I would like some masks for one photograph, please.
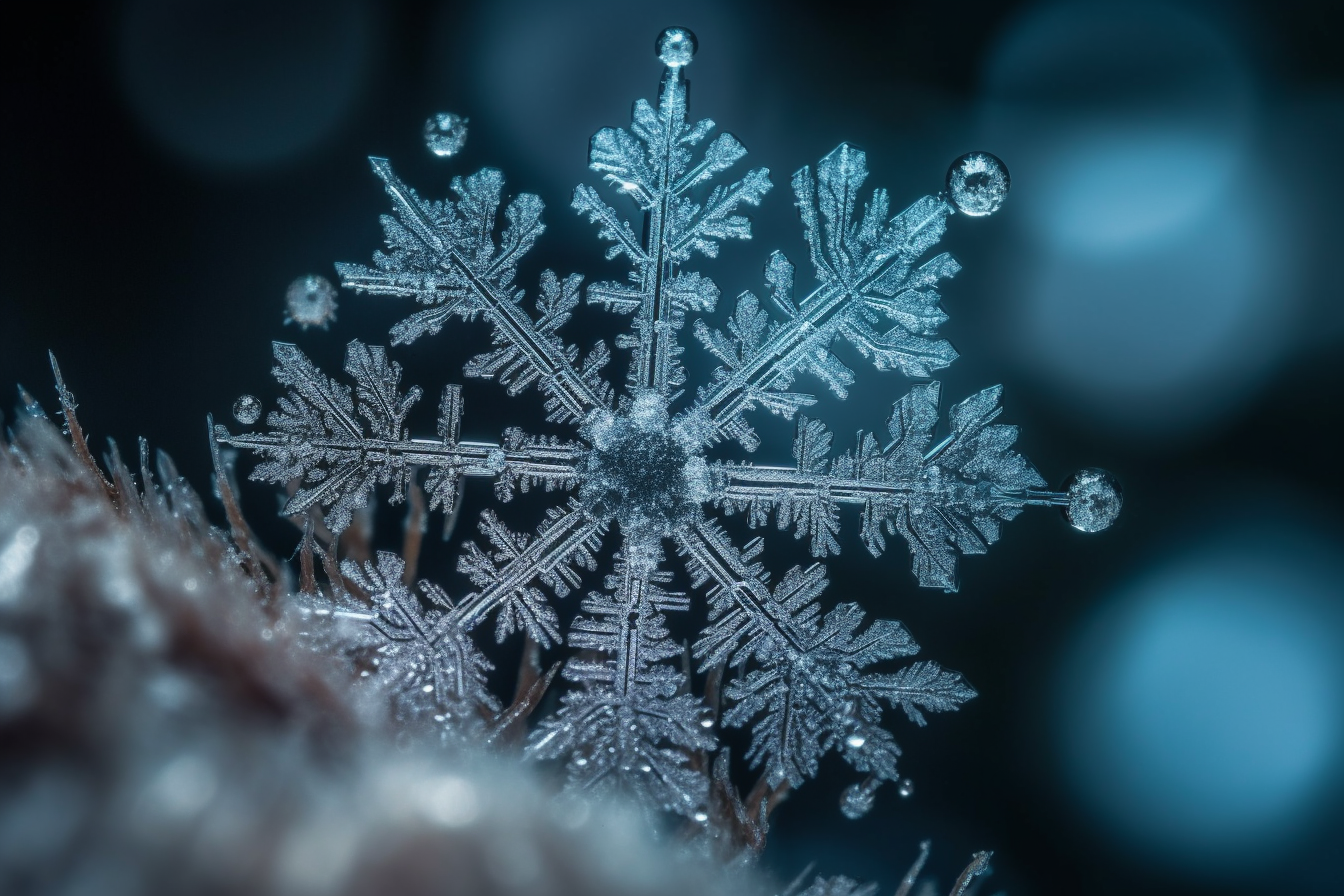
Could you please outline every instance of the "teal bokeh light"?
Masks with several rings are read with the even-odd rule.
[[[1103,827],[1150,859],[1177,863],[1201,875],[1238,870],[1274,859],[1300,835],[1335,784],[1344,718],[1344,639],[1341,635],[1340,592],[1344,569],[1324,551],[1308,547],[1320,538],[1285,520],[1283,528],[1230,532],[1149,571],[1119,590],[1081,633],[1062,677],[1066,683],[1061,740],[1068,780],[1081,805]]]

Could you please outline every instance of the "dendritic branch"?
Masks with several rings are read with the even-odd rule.
[[[861,506],[863,542],[875,557],[885,551],[885,534],[901,534],[911,550],[914,571],[922,586],[956,590],[956,553],[980,554],[999,537],[1001,521],[1013,520],[1026,506],[1068,506],[1068,494],[1044,490],[1044,482],[1029,461],[1011,449],[1017,437],[1017,427],[993,423],[1001,415],[1001,387],[990,388],[958,404],[950,411],[951,434],[935,443],[933,432],[938,416],[940,388],[937,382],[918,386],[895,404],[888,425],[890,440],[884,447],[873,433],[859,433],[855,449],[831,459],[832,435],[821,422],[800,418],[794,445],[795,468],[731,464],[714,466],[716,501],[729,512],[746,510],[751,526],[763,525],[773,509],[780,529],[794,528],[798,537],[810,537],[814,556],[838,553],[839,505]]]

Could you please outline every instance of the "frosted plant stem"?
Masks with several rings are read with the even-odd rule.
[[[931,841],[925,840],[920,843],[920,852],[902,880],[894,896],[909,896],[929,857],[931,846]]]
[[[90,452],[85,435],[76,416],[77,405],[73,393],[68,389],[62,376],[54,353],[49,351],[49,359],[52,369],[65,422],[65,428],[69,435],[74,452],[90,473],[95,476],[114,506],[118,505],[116,489],[106,478]]]

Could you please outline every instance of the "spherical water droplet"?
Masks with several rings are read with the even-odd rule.
[[[879,783],[874,779],[870,778],[865,781],[853,784],[846,788],[842,793],[840,801],[840,808],[843,815],[852,820],[860,818],[867,814],[872,808],[875,800],[875,793]]]
[[[327,279],[317,275],[306,275],[295,279],[287,289],[285,298],[287,311],[285,323],[296,322],[305,330],[310,326],[320,326],[324,329],[336,318],[337,302],[337,291]]]
[[[251,395],[243,395],[236,400],[232,409],[233,416],[240,424],[251,425],[260,418],[262,410],[262,404],[257,398]]]
[[[697,811],[693,817],[696,822],[703,823],[708,820],[708,814],[703,811]]]
[[[440,112],[427,119],[424,128],[424,137],[427,148],[436,156],[444,158],[453,156],[462,150],[466,142],[468,130],[467,125],[469,119],[450,112]]]
[[[912,796],[914,792],[914,782],[909,778],[902,778],[897,785],[897,793],[902,798],[908,798]]]
[[[1122,492],[1114,476],[1106,471],[1098,469],[1083,469],[1074,474],[1065,485],[1070,504],[1062,510],[1068,523],[1080,531],[1092,533],[1104,530],[1113,524],[1119,515],[1123,501]]]
[[[1010,187],[1010,175],[1004,163],[994,155],[986,152],[970,152],[954,161],[947,172],[946,185],[949,196],[958,210],[970,216],[984,216],[994,213],[1002,206]]]
[[[861,734],[856,732],[849,734],[846,738],[846,744],[851,748],[857,749],[863,747],[866,742],[866,738]]]
[[[697,42],[694,34],[687,29],[678,27],[673,27],[664,30],[659,36],[656,46],[659,58],[669,68],[680,68],[690,63],[697,48]]]

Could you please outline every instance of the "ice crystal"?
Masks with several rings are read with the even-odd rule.
[[[469,119],[450,112],[441,112],[428,118],[424,127],[424,137],[427,149],[434,155],[442,158],[451,157],[461,151],[465,145],[468,133],[467,126]]]
[[[958,210],[970,216],[981,216],[992,214],[1002,206],[1010,187],[1010,179],[1006,166],[993,154],[982,152],[973,152],[962,156],[950,166],[947,175],[947,189],[949,197]]]
[[[254,396],[245,394],[241,396],[235,401],[232,411],[234,417],[240,424],[249,425],[256,423],[260,418],[263,408],[260,400]]]
[[[856,376],[831,349],[845,341],[876,367],[926,379],[958,356],[941,336],[940,284],[960,268],[947,253],[930,255],[952,214],[994,212],[1008,189],[1007,170],[988,153],[970,154],[953,165],[948,193],[925,197],[893,214],[886,190],[861,193],[868,176],[865,153],[845,143],[791,178],[815,286],[799,292],[796,265],[778,251],[765,264],[766,300],[744,291],[720,330],[705,322],[719,304],[720,287],[693,266],[752,233],[743,209],[758,204],[772,185],[763,167],[725,181],[747,150],[710,120],[688,120],[685,71],[697,47],[690,31],[669,28],[657,43],[664,69],[657,104],[637,101],[629,128],[603,128],[590,141],[590,166],[634,217],[621,213],[592,185],[577,186],[571,204],[629,270],[623,279],[584,284],[579,274],[542,273],[533,312],[525,307],[518,263],[543,231],[541,199],[525,192],[505,202],[503,174],[491,167],[451,181],[454,199],[426,200],[400,181],[385,158],[370,159],[394,207],[382,220],[387,246],[370,265],[337,264],[342,285],[357,292],[411,300],[419,307],[390,330],[394,347],[437,334],[455,318],[489,322],[494,345],[466,363],[466,376],[497,379],[511,396],[536,386],[550,421],[573,427],[567,440],[508,429],[497,442],[462,439],[462,387],[444,387],[433,437],[412,437],[405,420],[422,390],[401,388],[401,369],[383,347],[351,341],[344,366],[353,388],[326,375],[292,344],[275,344],[275,378],[288,390],[262,432],[235,435],[217,426],[217,440],[262,455],[251,478],[291,486],[284,514],[319,519],[335,536],[350,527],[377,485],[391,486],[393,502],[426,492],[430,508],[453,509],[465,478],[491,479],[500,502],[534,487],[565,492],[534,535],[513,531],[488,510],[480,523],[486,546],[466,543],[458,564],[476,589],[456,601],[427,583],[419,599],[403,582],[405,564],[393,553],[340,567],[345,582],[369,598],[363,614],[377,647],[376,676],[391,684],[402,721],[430,718],[443,729],[506,723],[484,680],[489,664],[472,639],[491,614],[499,641],[519,631],[538,645],[571,647],[559,709],[534,727],[526,748],[535,758],[563,760],[574,788],[633,791],[650,805],[704,823],[723,798],[743,826],[760,828],[772,794],[815,776],[821,756],[835,749],[866,779],[846,792],[845,814],[863,815],[882,781],[897,781],[898,748],[882,717],[891,708],[923,726],[926,712],[953,710],[976,694],[961,676],[925,659],[894,667],[919,649],[901,622],[869,619],[859,603],[823,601],[827,570],[819,564],[793,567],[774,581],[759,561],[760,537],[739,548],[713,515],[743,513],[749,525],[793,529],[819,559],[839,552],[842,504],[858,507],[862,542],[877,556],[895,535],[907,545],[921,586],[956,590],[958,554],[983,553],[1008,521],[1029,505],[1058,506],[1085,532],[1106,527],[1119,509],[1119,491],[1106,475],[1087,471],[1064,492],[1050,492],[1031,464],[1013,449],[1017,428],[999,422],[1001,389],[994,386],[951,406],[945,431],[939,426],[940,385],[921,381],[895,401],[884,435],[861,433],[854,448],[836,454],[824,423],[799,414],[817,399],[794,383],[808,373],[842,399]],[[583,355],[558,334],[581,299],[631,319],[615,347],[631,354],[621,395],[601,375],[612,354],[602,342]],[[749,418],[758,409],[798,421],[790,466],[709,460],[708,448],[730,442],[751,453],[761,442]],[[687,651],[669,635],[667,615],[688,610],[692,596],[670,590],[669,546],[708,605],[708,623]],[[718,724],[750,730],[749,761],[764,773],[748,802],[728,791]],[[618,539],[614,565],[563,636],[554,601],[581,587],[605,539]],[[695,336],[721,365],[688,397],[681,338],[691,317]],[[712,682],[708,699],[690,691],[691,664]]]
[[[316,275],[305,275],[294,280],[286,290],[286,310],[285,323],[296,323],[303,329],[318,327],[325,329],[336,319],[337,303],[337,291],[326,278]]]

